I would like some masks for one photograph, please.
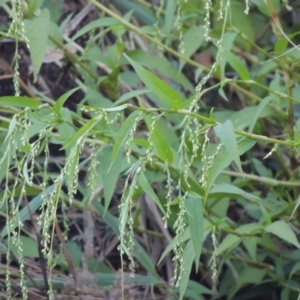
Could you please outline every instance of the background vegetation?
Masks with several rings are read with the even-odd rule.
[[[282,299],[296,299],[300,296],[299,191],[300,99],[299,78],[299,40],[300,6],[298,1],[260,0],[189,0],[167,1],[122,0],[102,1],[0,0],[0,130],[1,256],[0,299]]]

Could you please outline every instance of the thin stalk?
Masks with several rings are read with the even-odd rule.
[[[240,173],[232,171],[222,171],[222,174],[228,175],[234,177],[239,177],[259,182],[267,185],[274,186],[285,186],[296,187],[300,187],[300,182],[296,182],[284,181],[274,179],[266,177],[259,176],[251,174]]]

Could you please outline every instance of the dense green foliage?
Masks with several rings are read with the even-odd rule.
[[[83,289],[87,280],[93,280],[94,293],[101,299],[104,293],[112,293],[112,287],[118,289],[125,299],[147,299],[181,299],[264,299],[296,299],[300,293],[300,256],[298,206],[300,202],[299,161],[300,131],[299,110],[300,96],[298,66],[300,52],[297,46],[299,25],[292,19],[300,16],[300,7],[297,1],[262,0],[240,1],[236,0],[120,1],[111,1],[109,6],[93,0],[76,14],[62,14],[63,2],[41,1],[1,0],[2,11],[11,17],[9,24],[0,26],[1,42],[12,38],[15,42],[14,79],[15,95],[0,96],[0,147],[1,221],[4,225],[1,234],[1,251],[7,255],[1,266],[7,277],[0,280],[7,298],[14,298],[15,292],[31,299],[30,293],[48,290],[50,299],[71,285],[78,294],[93,294]],[[67,61],[76,86],[66,87],[62,96],[51,98],[38,83],[43,62],[60,66]],[[28,43],[33,73],[25,84],[19,76],[18,45]],[[29,261],[39,260],[40,273],[32,270]],[[70,101],[80,90],[84,96],[76,103]],[[92,7],[94,11],[93,17],[83,22]],[[117,248],[120,256],[108,258]],[[144,293],[138,294],[140,286]]]

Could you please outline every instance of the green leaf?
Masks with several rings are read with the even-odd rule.
[[[31,0],[30,2],[29,0],[28,10],[30,17],[33,17],[34,16],[34,12],[42,5],[44,0]]]
[[[263,226],[261,224],[255,223],[250,223],[248,224],[242,225],[235,230],[239,233],[251,233],[263,230]]]
[[[224,50],[224,51],[220,53],[220,72],[221,78],[225,78],[225,68],[227,63],[226,54],[229,50],[230,51],[233,45],[234,40],[236,39],[237,33],[238,32],[234,32],[230,31],[224,34],[222,41],[222,47]]]
[[[187,288],[185,292],[185,298],[193,300],[191,299],[198,300],[200,299],[203,300],[204,298],[200,296],[204,294],[211,295],[213,294],[213,291],[210,289],[199,283],[192,280],[189,280]]]
[[[77,144],[74,144],[71,150],[65,166],[66,170],[66,183],[68,190],[68,194],[70,195],[74,193],[73,189],[74,185],[74,175],[75,175],[77,179],[77,175],[78,176],[77,172],[77,168],[79,160],[79,158],[81,150],[81,145],[76,143]]]
[[[82,254],[80,247],[77,242],[69,241],[67,243],[67,248],[69,252],[71,258],[75,267],[77,268],[81,268],[82,264],[81,260]]]
[[[11,120],[9,124],[8,130],[6,136],[4,140],[4,143],[6,143],[13,132],[17,124],[17,119],[16,115],[14,115]],[[1,158],[0,163],[2,160]]]
[[[232,157],[236,164],[239,169],[240,172],[243,173],[240,160],[238,146],[236,139],[232,122],[228,119],[224,124],[215,126],[214,130],[221,141],[224,145],[229,154],[233,156]]]
[[[229,102],[229,101],[225,93],[223,88],[221,86],[218,90],[219,95],[225,100],[228,102]]]
[[[154,130],[153,130],[151,135],[150,138],[154,145],[158,153],[159,158],[163,161],[167,160],[170,163],[174,162],[173,161],[173,154],[171,149],[168,143],[167,142],[162,130],[161,129],[158,123],[156,122],[154,126]],[[147,116],[146,121],[149,131],[151,130],[152,123],[151,119]]]
[[[254,27],[251,21],[251,14],[246,15],[244,12],[245,9],[244,2],[239,1],[235,1],[231,3],[230,8],[230,22],[234,27],[245,35],[250,41],[254,41]],[[245,40],[245,39],[240,36],[237,36],[236,42],[243,46],[245,50],[250,51],[251,47],[251,44]],[[263,1],[258,0],[262,3]]]
[[[63,105],[68,98],[76,91],[80,88],[78,87],[77,87],[65,93],[58,98],[53,106],[53,110],[56,115],[60,118],[63,119],[62,110]]]
[[[184,33],[183,37],[184,51],[184,53],[183,53],[185,57],[190,58],[192,54],[194,54],[197,49],[201,46],[204,40],[205,32],[205,30],[203,26],[192,26]],[[181,59],[180,62],[179,67],[179,71],[180,73],[182,69],[186,62],[187,61],[185,61]]]
[[[297,200],[295,202],[295,206],[291,215],[289,219],[290,220],[293,216],[296,211],[300,205],[300,196],[298,196]]]
[[[140,78],[150,91],[154,93],[157,97],[169,106],[170,108],[179,109],[183,108],[183,103],[181,97],[168,85],[159,78],[131,59],[131,58],[124,54],[127,59],[134,68]]]
[[[183,267],[185,271],[182,275],[180,280],[179,283],[179,290],[180,292],[179,299],[182,300],[184,296],[186,289],[187,288],[190,275],[193,261],[195,257],[194,249],[193,246],[192,241],[189,241],[186,246],[184,250],[182,259],[183,263]]]
[[[246,80],[250,80],[250,75],[247,68],[245,66],[241,61],[240,59],[235,56],[232,52],[226,51],[224,54],[228,62],[231,66],[237,73],[239,75],[241,79]]]
[[[265,231],[268,232],[269,232],[277,236],[281,239],[287,242],[292,244],[298,248],[300,249],[300,245],[294,232],[290,227],[288,224],[283,221],[279,220],[280,221],[276,221],[269,225],[265,227]]]
[[[177,83],[183,86],[192,93],[194,93],[194,86],[190,82],[188,78],[182,72],[178,72],[178,69],[173,66],[165,57],[160,57],[156,55],[153,55],[148,52],[146,52],[139,50],[132,51],[127,51],[127,55],[136,62],[147,68],[153,69],[157,71],[161,74],[174,81],[174,83]]]
[[[141,171],[138,178],[138,182],[141,187],[146,194],[151,198],[153,199],[156,204],[160,209],[164,214],[164,211],[163,206],[162,206],[160,201],[153,189],[149,183],[144,173],[142,172]]]
[[[22,253],[24,257],[39,258],[38,247],[37,241],[29,237],[23,236],[21,236],[19,237],[22,245]],[[18,250],[18,246],[12,243],[10,243],[10,245],[8,247],[13,253],[16,257],[19,257]],[[9,241],[11,242],[11,237],[8,241],[8,239],[5,239],[6,246]]]
[[[89,23],[79,30],[72,38],[72,40],[74,40],[88,32],[89,32],[94,29],[101,27],[106,27],[114,25],[122,25],[119,21],[114,18],[110,17],[105,17],[93,21]]]
[[[127,138],[130,131],[133,128],[135,119],[138,117],[139,113],[138,111],[135,111],[129,115],[124,122],[121,127],[115,139],[115,141],[112,152],[111,160],[111,164],[113,163],[116,158],[117,155],[124,143]]]
[[[158,265],[162,264],[161,263],[168,253],[170,253],[175,246],[177,242],[176,238],[174,238],[167,246],[164,250],[157,264]],[[190,230],[187,228],[186,228],[183,235],[183,242],[184,242],[190,239]]]
[[[252,1],[258,8],[261,13],[266,15],[267,16],[271,17],[272,11],[271,13],[266,3],[266,1],[256,0],[252,0]],[[270,2],[275,13],[279,11],[280,7],[280,1],[278,0],[270,0]]]
[[[254,236],[246,236],[248,237],[243,237],[242,240],[243,243],[248,252],[250,257],[256,262],[257,260],[257,256],[256,258],[257,252],[258,237]]]
[[[224,183],[222,184],[216,185],[210,190],[209,194],[210,196],[214,196],[215,194],[226,195],[237,195],[249,198],[250,199],[256,200],[260,200],[260,198],[251,194],[252,193],[248,193],[241,189],[233,185]]]
[[[290,272],[289,276],[289,280],[293,275],[294,274],[298,271],[300,270],[300,261],[299,261],[296,263],[295,264]]]
[[[118,154],[116,158],[112,164],[110,163],[112,154],[112,148],[113,147],[109,146],[104,148],[100,155],[99,160],[101,163],[100,170],[102,177],[104,195],[105,211],[107,210],[111,201],[120,172],[121,172],[123,157],[120,152]]]
[[[260,203],[258,204],[260,204],[260,208],[263,216],[264,218],[265,223],[268,225],[272,223],[272,219],[269,213],[265,207]]]
[[[232,161],[232,155],[228,153],[227,149],[223,147],[216,156],[213,161],[212,165],[209,170],[209,173],[207,179],[207,187],[205,191],[205,195],[204,197],[206,203],[207,196],[211,187],[213,183],[217,177],[223,170],[229,166]],[[239,155],[243,154],[248,150],[253,147],[256,142],[256,141],[248,139],[244,139],[240,141],[239,142],[238,146],[239,150]],[[211,150],[209,147],[208,150],[209,155],[211,155]]]
[[[99,115],[94,118],[90,120],[78,130],[78,132],[68,141],[67,141],[61,149],[64,150],[69,148],[70,147],[80,139],[88,134],[88,132],[92,130],[95,125],[97,124],[101,117]]]
[[[199,266],[201,251],[202,251],[203,237],[204,228],[203,225],[203,216],[202,199],[200,198],[188,197],[185,202],[185,204],[187,211],[187,218],[191,235],[192,244],[194,249],[195,254],[195,258],[196,270],[198,270]]]
[[[25,108],[27,107],[31,109],[37,109],[39,105],[39,101],[37,99],[28,97],[14,96],[3,96],[5,97],[0,97],[0,106],[13,106]]]
[[[48,9],[43,8],[39,16],[31,20],[25,20],[26,37],[28,38],[29,42],[30,50],[29,48],[33,67],[34,81],[36,81],[38,73],[42,64],[46,51],[48,37],[50,26],[50,15]]]
[[[218,247],[216,252],[218,256],[219,255],[223,252],[229,248],[234,246],[235,247],[242,241],[241,237],[235,235],[229,234],[223,239],[223,240],[219,246]]]
[[[148,93],[151,91],[149,90],[134,90],[129,92],[125,94],[124,94],[115,102],[114,102],[113,106],[116,106],[128,100],[136,97],[143,94]]]

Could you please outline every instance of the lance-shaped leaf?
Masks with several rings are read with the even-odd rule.
[[[34,77],[34,81],[36,81],[38,73],[42,64],[46,51],[48,37],[50,26],[50,15],[48,9],[43,9],[38,17],[31,20],[26,20],[25,23],[26,35],[29,41],[30,50],[30,54],[32,62],[33,68]]]
[[[240,160],[238,146],[234,131],[233,123],[229,120],[227,120],[224,124],[215,126],[214,129],[215,132],[223,144],[230,155],[232,155],[232,158],[238,167],[241,173],[243,173]]]
[[[159,99],[165,103],[171,108],[175,109],[179,109],[183,108],[183,102],[181,98],[178,93],[174,91],[171,87],[162,80],[147,70],[139,64],[126,55],[124,54],[137,73],[140,78],[149,90],[155,94]]]
[[[155,128],[153,129],[151,134],[150,139],[157,151],[157,153],[159,157],[162,161],[168,161],[168,163],[172,163],[173,161],[173,154],[171,149],[164,135],[164,134],[159,125],[157,121],[154,125],[152,125],[152,119],[151,121],[150,117],[146,117],[146,122],[150,132],[152,126]]]
[[[191,234],[191,238],[195,254],[195,258],[196,270],[198,270],[203,241],[203,234],[204,230],[203,225],[203,218],[202,199],[200,198],[188,197],[185,202],[185,204],[187,211],[187,218]]]
[[[23,108],[27,107],[31,109],[37,109],[39,105],[39,101],[37,99],[28,97],[16,96],[3,96],[5,97],[0,97],[0,106],[14,106]]]
[[[136,117],[137,119],[140,112],[136,111],[134,112],[128,116],[122,125],[115,139],[115,141],[112,152],[111,159],[111,163],[112,165],[115,160],[117,155],[124,143],[127,138],[130,131],[133,128]]]

